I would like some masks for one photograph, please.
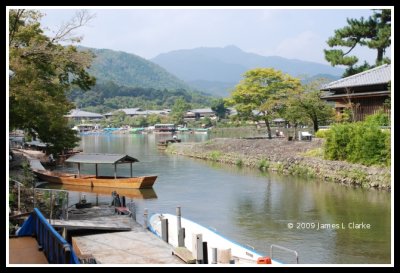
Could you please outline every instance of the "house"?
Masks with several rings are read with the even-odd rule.
[[[124,108],[126,109],[121,109],[117,110],[104,114],[106,117],[107,118],[108,118],[114,115],[119,111],[123,111],[126,115],[131,117],[138,116],[142,116],[146,117],[149,115],[153,114],[166,116],[169,114],[170,110],[171,109],[157,110],[144,110],[140,108]]]
[[[184,117],[185,120],[196,120],[201,119],[207,117],[214,119],[216,118],[215,112],[210,108],[206,108],[202,109],[193,109],[187,112]]]
[[[78,121],[91,120],[99,120],[104,118],[104,116],[100,114],[84,111],[83,111],[79,109],[72,109],[68,115],[65,115],[65,117]]]
[[[320,98],[333,103],[337,113],[342,113],[346,108],[350,108],[353,112],[355,121],[359,121],[364,120],[365,116],[373,114],[382,109],[389,114],[390,110],[388,107],[385,107],[385,101],[390,98],[389,82],[391,81],[391,66],[387,64],[374,68],[324,85],[320,90],[329,93]]]

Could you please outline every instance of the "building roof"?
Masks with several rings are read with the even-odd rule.
[[[214,111],[210,108],[205,108],[201,109],[194,109],[190,110],[190,112],[197,113],[214,113]]]
[[[321,99],[325,99],[329,100],[330,99],[345,98],[364,97],[366,96],[371,97],[384,96],[388,96],[390,93],[390,91],[377,91],[375,92],[363,92],[359,93],[343,94],[331,94],[324,96],[321,97]]]
[[[83,111],[79,109],[72,109],[68,115],[65,115],[65,117],[74,118],[103,118],[104,116],[100,114],[96,113],[89,112]]]
[[[385,64],[363,72],[341,79],[334,81],[323,86],[320,90],[327,90],[351,87],[371,85],[386,84],[391,80],[391,65]]]
[[[139,160],[128,155],[120,154],[109,154],[93,153],[89,153],[85,154],[81,153],[72,156],[67,159],[66,162],[73,163],[80,163],[101,164],[107,164],[126,163],[130,163],[139,162]]]

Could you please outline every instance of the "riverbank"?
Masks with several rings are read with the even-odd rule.
[[[174,143],[167,148],[166,152],[174,154],[241,166],[245,166],[288,175],[296,175],[308,177],[313,177],[327,181],[349,185],[359,186],[367,188],[374,188],[391,191],[391,177],[390,168],[377,166],[369,167],[358,164],[347,163],[349,162],[324,160],[322,156],[322,146],[324,140],[315,138],[311,141],[288,141],[282,138],[266,139],[215,138],[215,139],[200,143]]]

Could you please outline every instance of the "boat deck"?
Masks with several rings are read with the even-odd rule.
[[[34,237],[13,237],[9,239],[9,264],[48,264],[47,259],[43,252],[38,250],[38,243]]]

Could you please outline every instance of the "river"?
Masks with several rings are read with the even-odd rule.
[[[84,152],[115,153],[128,154],[141,160],[133,165],[133,171],[137,176],[154,174],[159,175],[148,198],[128,198],[128,202],[133,201],[136,206],[138,222],[143,223],[143,212],[146,207],[150,213],[174,213],[177,206],[182,207],[182,216],[214,229],[220,233],[244,245],[249,245],[265,255],[269,255],[270,245],[274,244],[298,251],[299,262],[303,264],[390,264],[391,244],[391,200],[389,192],[348,187],[326,182],[289,176],[282,176],[256,170],[167,154],[157,149],[157,142],[167,137],[158,135],[112,134],[108,135],[83,135],[80,145]],[[209,135],[182,135],[182,141],[207,141]],[[277,259],[289,263],[294,261],[293,254],[274,252]],[[129,176],[130,170],[128,165],[118,165],[118,174]],[[113,166],[100,166],[99,174],[113,173]],[[102,202],[111,202],[111,195],[101,195],[96,198]],[[94,172],[94,165],[82,166],[82,172]],[[97,194],[85,193],[89,202],[94,202]],[[62,168],[76,172],[75,166],[66,165]],[[71,198],[78,201],[78,192],[72,192]]]

